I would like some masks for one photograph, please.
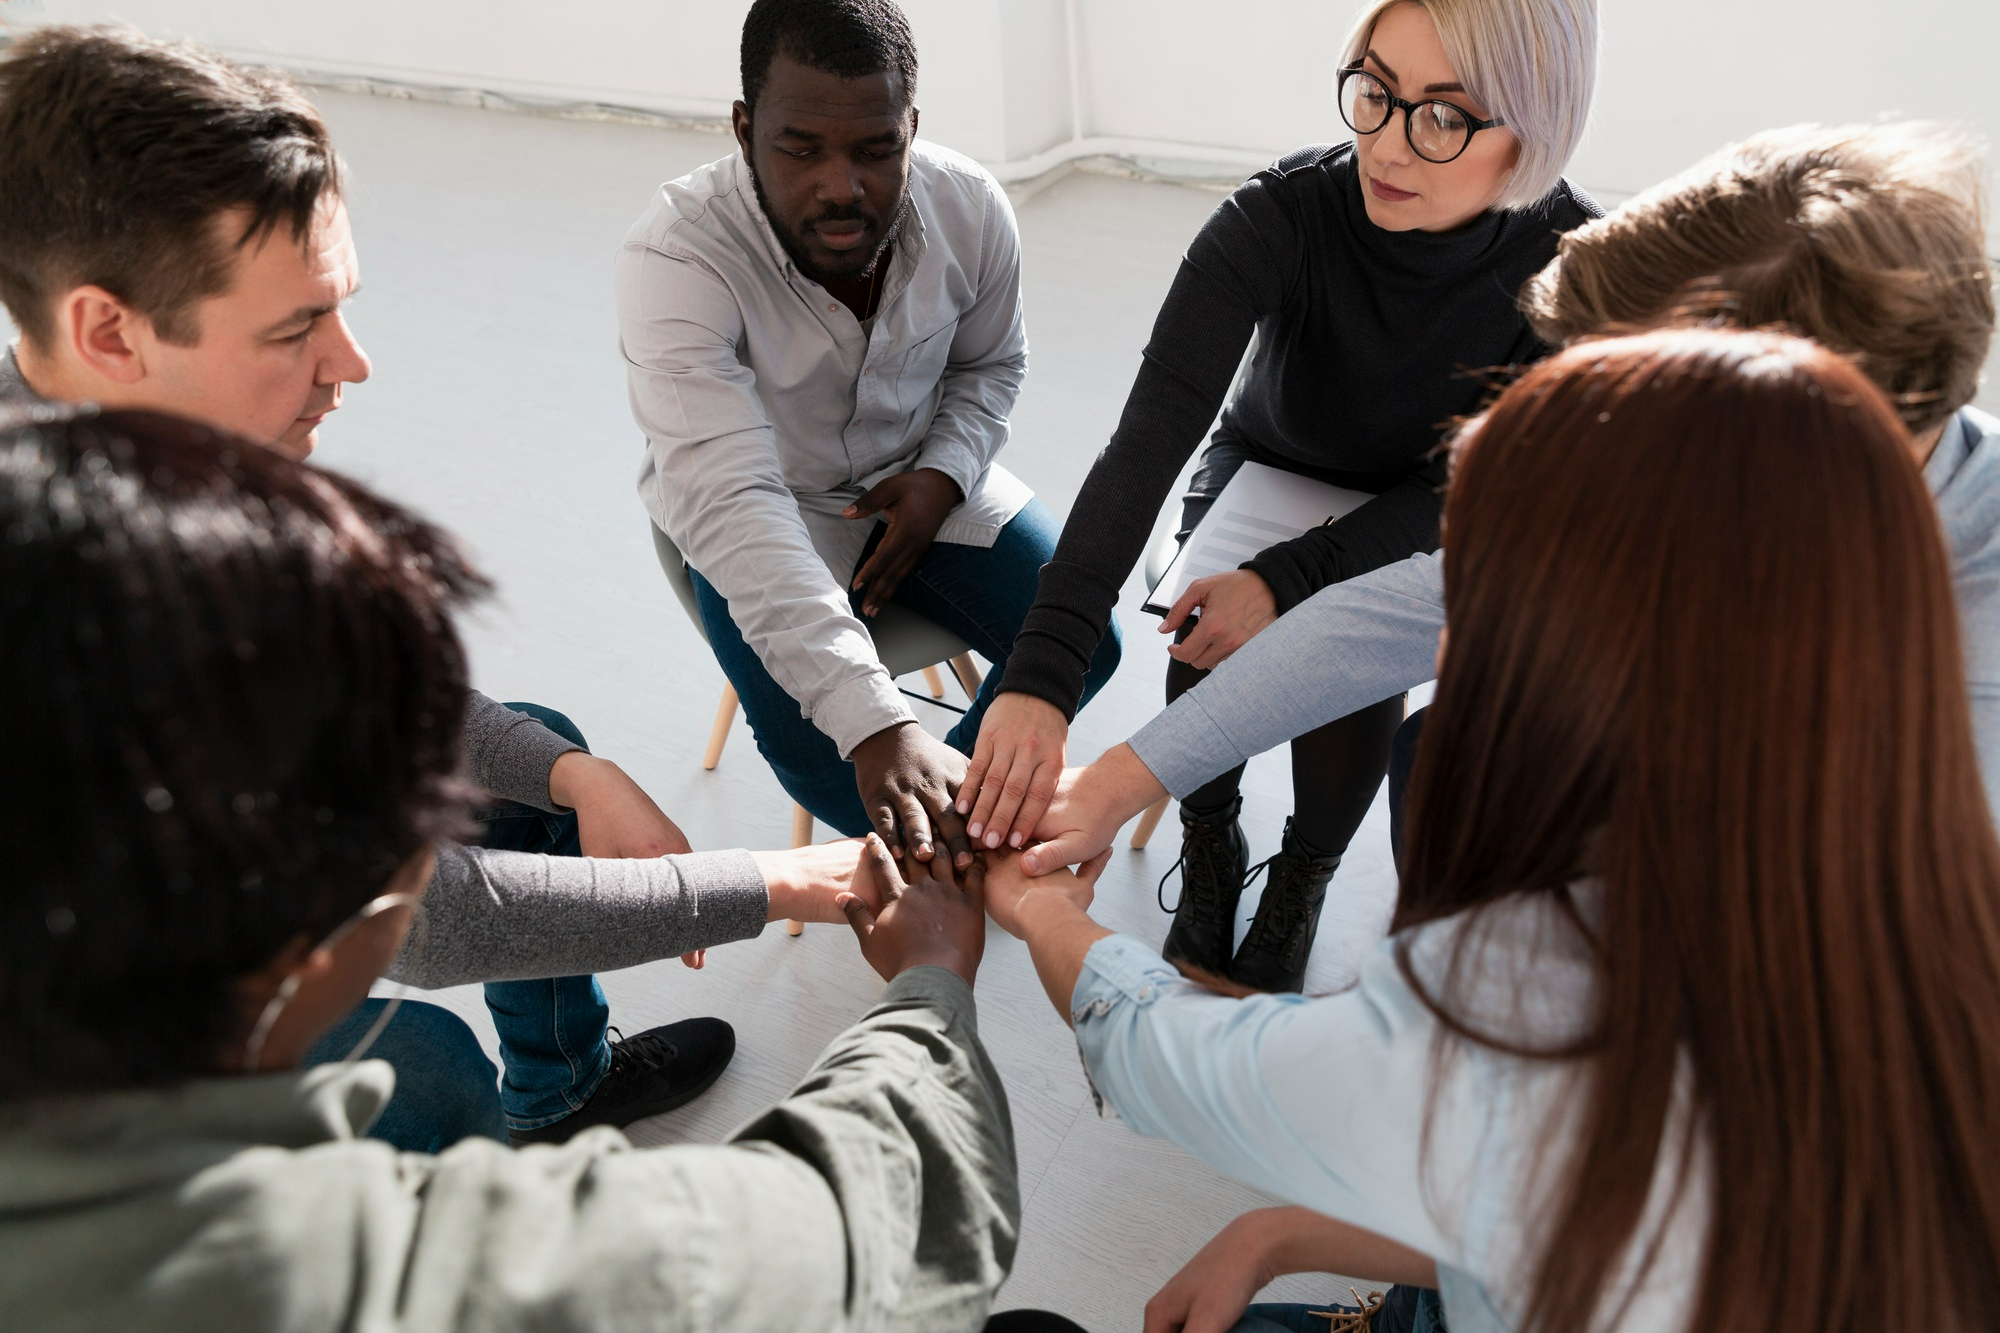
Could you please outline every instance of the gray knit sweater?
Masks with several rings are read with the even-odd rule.
[[[646,860],[610,861],[493,851],[449,844],[439,847],[436,872],[404,949],[387,976],[418,988],[436,988],[479,981],[554,977],[621,968],[756,936],[764,926],[769,905],[766,884],[748,852],[730,851]],[[554,812],[547,780],[557,758],[579,747],[526,716],[475,691],[468,702],[464,736],[467,777],[496,797]],[[0,350],[0,410],[44,402],[27,384],[11,347]]]

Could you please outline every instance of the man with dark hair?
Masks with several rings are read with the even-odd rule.
[[[877,655],[866,622],[894,601],[953,631],[998,666],[1006,660],[1058,531],[1049,511],[996,462],[1026,366],[1016,225],[1004,192],[975,162],[917,139],[916,52],[907,21],[892,0],[756,0],[741,35],[743,98],[732,109],[738,152],[664,186],[617,255],[617,294],[633,411],[649,442],[639,488],[650,515],[686,556],[707,636],[780,783],[814,817],[849,835],[874,830],[925,860],[940,839],[962,866],[972,853],[954,798],[1000,673],[993,671],[943,745],[925,735]],[[1106,638],[1087,678],[1086,699],[1110,676],[1120,654],[1116,633]]]
[[[342,190],[342,168],[318,112],[288,83],[186,45],[157,42],[129,29],[50,27],[21,39],[0,60],[0,294],[23,336],[0,356],[0,405],[51,400],[175,411],[305,456],[347,385],[366,379],[370,365],[341,314],[359,273]],[[605,939],[592,920],[530,921],[533,902],[596,902],[608,874],[637,896],[624,909],[645,926],[624,936],[606,966],[625,966],[755,932],[762,914],[747,912],[731,926],[715,913],[692,938],[675,912],[640,911],[700,890],[654,859],[613,872],[581,861],[500,852],[654,858],[690,850],[680,831],[617,765],[593,756],[566,717],[531,705],[504,706],[474,691],[464,714],[469,776],[492,796],[481,809],[483,856],[446,851],[432,898],[502,915],[480,927],[535,943]],[[683,1103],[713,1083],[734,1054],[733,1031],[720,1019],[695,1019],[608,1042],[608,1005],[593,976],[557,973],[525,948],[505,972],[458,979],[485,981],[505,1065],[502,1095],[510,1131],[522,1138],[562,1139],[593,1123],[625,1124]]]
[[[522,1151],[474,1137],[435,1157],[360,1139],[397,1084],[379,1060],[342,1061],[300,1071],[301,1058],[420,934],[433,861],[465,814],[455,769],[468,684],[450,613],[480,585],[446,537],[361,487],[250,442],[167,416],[42,408],[0,435],[0,689],[35,704],[10,721],[8,763],[0,768],[0,835],[11,850],[0,915],[0,1325],[35,1330],[334,1330],[977,1329],[1013,1257],[1020,1210],[1004,1092],[977,1036],[972,986],[986,933],[979,888],[918,865],[906,886],[879,841],[843,902],[866,958],[891,983],[882,1001],[831,1044],[797,1089],[722,1146],[639,1150],[608,1128]]]

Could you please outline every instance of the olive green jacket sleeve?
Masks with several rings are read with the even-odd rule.
[[[949,971],[922,967],[897,978],[877,1006],[831,1044],[795,1092],[719,1146],[636,1149],[617,1130],[591,1129],[565,1145],[515,1149],[471,1139],[436,1157],[402,1155],[358,1135],[386,1101],[391,1072],[377,1061],[274,1078],[207,1080],[172,1090],[80,1099],[0,1122],[0,1329],[74,1330],[499,1331],[640,1330],[978,1330],[1013,1257],[1019,1219],[1014,1152],[1003,1089],[977,1038],[971,989]]]

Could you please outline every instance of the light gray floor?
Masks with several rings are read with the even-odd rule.
[[[353,211],[365,286],[350,315],[377,368],[324,430],[320,461],[372,481],[461,533],[501,591],[469,628],[478,685],[498,697],[557,706],[653,793],[700,847],[787,845],[791,809],[740,720],[718,770],[698,766],[723,678],[660,578],[634,488],[641,440],[628,415],[609,289],[611,252],[656,185],[728,150],[723,137],[329,94],[319,97],[354,172]],[[1173,1148],[1096,1119],[1070,1036],[1043,996],[1021,945],[993,930],[979,985],[982,1027],[1011,1096],[1027,1211],[1020,1255],[1001,1304],[1050,1306],[1098,1330],[1136,1328],[1144,1300],[1232,1215],[1271,1201],[1218,1177]],[[1006,460],[1061,516],[1115,422],[1155,311],[1187,240],[1217,201],[1211,192],[1076,175],[1031,198],[1021,209],[1032,364]],[[757,941],[716,950],[700,974],[668,961],[604,977],[616,1020],[627,1032],[695,1013],[720,1014],[738,1027],[741,1052],[723,1080],[692,1108],[635,1127],[639,1142],[713,1141],[788,1089],[830,1037],[864,1011],[881,989],[843,928],[815,927],[795,941],[774,927]],[[1309,986],[1336,989],[1383,933],[1392,887],[1380,804],[1335,886]],[[1154,620],[1127,598],[1125,666],[1074,729],[1072,758],[1087,759],[1129,734],[1159,707],[1165,658]],[[1167,927],[1153,889],[1178,852],[1172,817],[1146,852],[1119,851],[1100,889],[1101,919],[1157,944]],[[1278,755],[1252,767],[1247,822],[1258,858],[1273,850],[1290,801],[1286,761]],[[476,988],[441,996],[493,1040]],[[1295,1277],[1277,1285],[1296,1299],[1324,1299],[1333,1284]],[[950,715],[919,708],[940,732]]]

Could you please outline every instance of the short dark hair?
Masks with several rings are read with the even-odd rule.
[[[218,1054],[249,1028],[234,987],[301,937],[317,942],[376,895],[432,839],[460,829],[464,807],[457,773],[467,690],[466,660],[448,613],[485,586],[443,533],[358,485],[250,442],[172,416],[42,409],[41,418],[0,428],[0,696],[13,700],[0,779],[0,842],[10,853],[0,884],[0,1104],[53,1093],[151,1085],[214,1071]]]
[[[192,45],[155,40],[131,28],[56,26],[20,38],[0,61],[0,298],[29,342],[45,347],[55,338],[54,301],[63,291],[85,283],[100,285],[149,319],[162,338],[185,345],[199,338],[190,308],[227,289],[235,252],[284,224],[303,244],[322,200],[340,192],[341,167],[324,124],[311,104],[283,77],[238,66]],[[234,239],[220,234],[221,214],[244,209],[249,225]]]
[[[894,0],[756,0],[746,16],[741,41],[741,72],[744,104],[754,113],[773,59],[781,53],[807,66],[843,78],[857,78],[890,69],[900,73],[906,105],[914,101],[918,69],[916,46],[906,17]]]

